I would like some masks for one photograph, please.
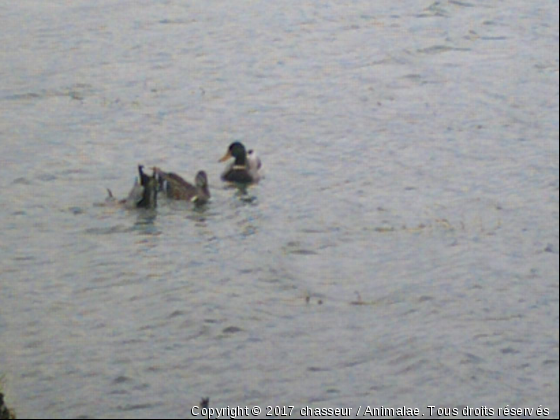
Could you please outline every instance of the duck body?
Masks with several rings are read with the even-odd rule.
[[[219,161],[222,162],[226,161],[231,158],[236,159],[227,166],[221,176],[222,181],[241,183],[245,184],[250,183],[255,183],[259,181],[261,177],[260,170],[262,165],[260,159],[253,150],[246,151],[245,146],[239,142],[233,142],[229,147],[226,153]]]
[[[169,172],[165,172],[158,168],[154,168],[154,173],[157,175],[160,188],[165,191],[168,197],[172,199],[194,202],[198,204],[202,204],[206,202],[210,199],[207,176],[204,171],[199,171],[195,178],[195,185],[191,184],[175,173]]]

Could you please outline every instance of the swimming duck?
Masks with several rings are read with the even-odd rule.
[[[258,182],[260,178],[261,161],[253,150],[247,152],[243,144],[239,142],[233,142],[230,145],[226,153],[218,162],[224,162],[232,157],[236,160],[227,166],[224,172],[222,173],[221,178],[224,181],[243,183],[249,183]]]
[[[166,191],[168,197],[173,199],[190,201],[198,204],[202,204],[208,201],[210,197],[207,175],[204,171],[200,171],[196,174],[194,186],[175,173],[167,173],[158,168],[154,168],[154,172],[158,178],[160,187]]]
[[[109,196],[106,202],[115,202],[123,206],[128,209],[139,208],[145,208],[154,209],[157,205],[158,182],[156,178],[156,173],[154,172],[152,176],[146,175],[143,171],[143,166],[139,164],[138,168],[139,174],[139,178],[135,180],[135,183],[127,198],[122,200],[117,201],[112,194],[111,190],[107,189]]]

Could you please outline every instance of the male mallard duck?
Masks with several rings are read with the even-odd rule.
[[[122,200],[117,201],[117,203],[129,209],[136,208],[145,208],[154,209],[157,205],[157,200],[158,184],[155,171],[152,176],[146,175],[143,171],[143,165],[138,165],[139,179],[136,179],[134,185],[127,198]],[[109,196],[107,200],[110,202],[115,202],[116,200],[113,196],[111,190],[108,190]]]
[[[259,171],[262,165],[260,160],[254,151],[249,149],[248,154],[243,144],[239,142],[233,142],[229,147],[226,153],[218,162],[223,162],[232,157],[236,160],[227,166],[224,172],[222,173],[221,178],[224,181],[243,183],[249,183],[258,182],[260,175]]]
[[[207,176],[204,171],[199,171],[195,178],[195,184],[194,186],[175,173],[166,173],[158,168],[154,168],[154,173],[159,177],[159,184],[166,192],[169,198],[181,200],[191,201],[200,204],[207,202],[210,197]]]

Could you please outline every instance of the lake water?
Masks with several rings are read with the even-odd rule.
[[[416,407],[428,417],[428,407],[547,408],[552,416],[559,415],[559,6],[557,1],[430,0],[318,2],[314,1],[84,1],[27,0],[0,4],[0,369],[6,401],[22,417],[182,418],[191,415],[191,407],[207,396],[212,407],[293,405],[297,407]],[[191,180],[200,168],[209,174],[212,202],[201,208],[162,199],[155,213],[103,207],[107,188],[124,198],[133,184],[138,163],[174,171]],[[245,191],[225,187],[218,177],[224,166],[217,162],[234,139],[259,152],[265,171],[265,180]]]

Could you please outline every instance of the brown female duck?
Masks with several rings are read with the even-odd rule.
[[[181,200],[190,201],[199,204],[206,203],[210,198],[207,175],[204,171],[200,171],[196,174],[194,186],[175,173],[169,172],[165,172],[158,168],[154,168],[154,173],[157,175],[159,183],[161,189],[165,191],[168,197],[177,200]]]

